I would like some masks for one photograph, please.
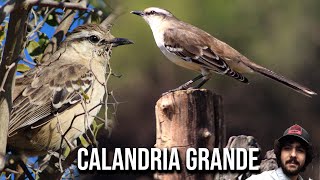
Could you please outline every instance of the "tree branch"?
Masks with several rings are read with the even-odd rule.
[[[5,91],[4,87],[6,82],[7,82],[8,76],[11,70],[16,67],[16,63],[12,63],[12,64],[8,66],[6,64],[6,71],[2,80],[2,82],[0,88],[0,92],[5,92]]]
[[[82,10],[87,10],[87,4],[86,0],[81,0],[81,1],[77,3],[73,2],[58,2],[50,0],[25,0],[24,3],[28,6],[30,7],[36,5],[40,6],[53,7],[65,9]],[[10,0],[4,4],[0,9],[0,24],[2,23],[6,16],[12,12],[16,9],[17,9],[21,6],[21,0]],[[20,3],[16,3],[16,1],[20,2]]]
[[[25,6],[25,3],[21,0],[16,2],[15,9],[10,14],[10,19],[7,33],[5,45],[1,62],[0,68],[0,72],[6,72],[7,68],[12,64],[16,62],[22,50],[23,45],[25,40],[26,30],[26,23],[28,19],[29,8]],[[6,150],[7,141],[8,125],[10,113],[12,106],[12,89],[14,82],[15,71],[10,71],[7,75],[4,73],[0,73],[0,80],[2,85],[2,81],[6,81],[3,86],[4,91],[0,92],[0,122],[1,126],[0,133],[0,154],[5,154]],[[5,164],[0,164],[0,170],[2,170]],[[7,76],[7,78],[4,77]]]
[[[43,18],[43,20],[37,24],[37,26],[29,33],[28,34],[26,38],[29,39],[32,35],[33,37],[33,34],[40,30],[42,28],[50,14],[56,9],[53,8],[49,10]]]
[[[82,1],[78,3],[70,2],[60,2],[49,0],[27,0],[27,2],[28,4],[33,6],[36,5],[40,6],[53,7],[65,9],[82,10],[87,10],[86,4],[85,1]]]
[[[65,11],[65,13],[61,22],[57,28],[50,42],[46,48],[44,52],[43,57],[41,61],[42,63],[47,61],[51,55],[55,52],[57,48],[62,41],[64,37],[68,31],[74,19],[74,17],[76,13],[76,11],[69,9]],[[71,0],[72,3],[78,2],[79,4],[83,4],[86,8],[87,2],[87,0],[82,0],[79,2],[79,0]]]
[[[113,23],[119,16],[123,15],[125,11],[119,6],[117,7],[116,7],[114,11],[110,14],[109,14],[107,18],[101,22],[100,26],[107,28],[112,24],[113,24]]]

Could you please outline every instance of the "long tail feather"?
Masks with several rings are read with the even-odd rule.
[[[304,95],[310,97],[314,95],[317,95],[317,93],[304,86],[297,83],[289,79],[268,69],[254,63],[250,62],[251,63],[246,62],[247,67],[248,66],[256,72],[257,72],[267,77],[277,81],[281,83]]]

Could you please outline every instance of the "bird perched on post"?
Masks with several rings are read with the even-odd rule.
[[[28,155],[37,155],[46,154],[48,150],[56,151],[71,143],[88,129],[101,107],[105,93],[105,81],[108,62],[111,55],[112,48],[120,45],[133,44],[130,40],[123,38],[116,38],[110,34],[110,30],[99,25],[93,24],[86,24],[78,27],[71,32],[53,55],[44,63],[33,69],[22,77],[17,79],[13,97],[13,107],[9,123],[9,135],[8,142],[9,146],[15,150]]]
[[[210,79],[212,72],[229,76],[243,83],[248,83],[248,79],[241,74],[244,73],[248,73],[257,72],[263,75],[279,82],[289,87],[298,92],[310,97],[317,94],[315,92],[303,86],[251,61],[227,44],[219,40],[208,33],[192,25],[186,23],[176,18],[173,14],[166,10],[155,7],[151,7],[141,11],[132,11],[131,13],[142,17],[149,25],[153,33],[153,35],[157,45],[165,56],[171,61],[178,65],[201,73],[200,75],[171,91],[185,89],[189,87],[193,83],[198,80],[203,79],[195,88],[199,88]]]

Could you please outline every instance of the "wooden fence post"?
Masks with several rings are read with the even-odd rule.
[[[190,179],[213,179],[213,173],[209,174],[203,173],[187,173],[185,166],[185,155],[187,148],[198,148],[203,147],[211,149],[214,147],[218,147],[222,148],[225,144],[225,127],[223,122],[222,103],[222,98],[208,90],[202,89],[192,89],[190,90],[185,90],[169,93],[163,96],[158,100],[155,108],[156,114],[157,137],[155,147],[160,148],[178,148],[180,153],[181,163],[180,163],[182,172],[178,173],[155,173],[155,178],[163,180]]]

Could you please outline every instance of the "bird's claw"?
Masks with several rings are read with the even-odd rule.
[[[188,86],[182,85],[177,88],[170,90],[166,92],[162,93],[162,97],[163,96],[170,93],[181,90],[194,89],[193,87],[188,87],[190,88],[186,87]]]

